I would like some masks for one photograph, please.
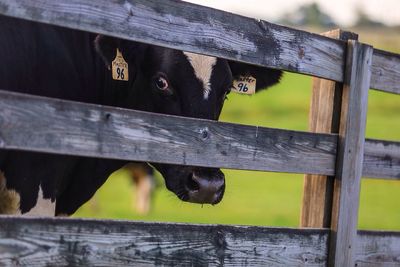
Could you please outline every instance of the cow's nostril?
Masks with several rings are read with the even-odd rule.
[[[200,186],[198,182],[193,179],[193,174],[190,174],[187,179],[186,183],[186,187],[188,191],[198,191],[200,188]]]

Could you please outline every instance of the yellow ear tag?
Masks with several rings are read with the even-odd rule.
[[[128,63],[124,60],[123,56],[119,49],[117,48],[116,52],[116,56],[114,60],[112,62],[112,78],[115,80],[124,81],[128,81],[129,79]]]
[[[255,94],[256,90],[256,80],[254,77],[250,76],[240,76],[239,78],[233,81],[233,85],[232,90],[233,91],[237,93],[251,95]]]

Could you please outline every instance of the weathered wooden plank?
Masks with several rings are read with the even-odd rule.
[[[315,173],[333,176],[336,156],[337,135],[318,134],[231,124],[177,117],[85,104],[0,91],[0,148],[83,156],[188,165],[254,170],[302,173]],[[365,148],[366,152],[363,175],[369,177],[400,179],[400,143],[374,140],[366,140]]]
[[[400,232],[368,231],[358,231],[357,241],[356,258],[356,266],[361,267],[368,267],[391,266],[400,266]]]
[[[291,29],[266,22],[233,14],[226,12],[181,1],[167,0],[161,1],[155,0],[117,1],[99,0],[95,1],[87,0],[72,0],[67,2],[62,0],[40,0],[36,1],[26,0],[0,0],[0,14],[30,20],[99,33],[122,38],[193,52],[211,55],[244,62],[313,75],[339,81],[343,80],[344,52],[345,44],[336,40],[298,30]]]
[[[368,92],[370,84],[371,70],[371,64],[373,48],[369,46],[361,44],[356,41],[350,40],[348,44],[345,81],[343,86],[341,115],[339,133],[338,152],[336,168],[336,177],[334,185],[334,190],[331,227],[332,233],[330,240],[329,265],[334,266],[354,266],[355,260],[356,238],[356,233],[358,218],[359,194],[362,174],[364,150],[366,121],[368,100]]]
[[[146,223],[121,221],[105,221],[66,219],[41,219],[0,217],[0,265],[19,266],[130,266],[325,266],[327,259],[328,230],[318,230],[276,229],[258,227],[221,226],[215,225],[197,225]]]
[[[286,172],[298,172],[333,173],[337,137],[333,135],[314,135],[310,133],[263,128],[254,126],[246,126],[195,119],[176,117],[122,109],[71,102],[0,91],[0,148],[84,156],[189,165],[195,166],[226,167],[240,169],[253,169]]]
[[[393,93],[400,94],[400,55],[376,49],[374,49],[373,59],[373,63],[371,69],[372,73],[371,78],[371,87],[379,90]]]
[[[95,2],[88,0],[72,0],[67,2],[60,0],[39,0],[35,1],[27,0],[0,0],[0,15],[4,15],[103,34],[192,52],[206,54],[253,64],[306,74],[341,82],[343,81],[343,69],[345,58],[345,43],[340,41],[258,20],[184,2],[171,0],[157,1],[158,0],[116,1],[99,0]],[[400,79],[399,55],[391,54],[376,50],[375,52],[371,84],[373,88],[394,93],[400,93],[399,83]]]
[[[364,177],[379,178],[383,177],[395,179],[400,180],[400,142],[396,142],[377,140],[367,139],[365,145],[364,151],[363,174]]]
[[[313,84],[310,104],[309,119],[309,129],[311,132],[324,133],[338,133],[339,129],[342,91],[343,84],[319,78],[313,78]],[[331,221],[332,200],[333,196],[334,177],[321,175],[309,174],[305,174],[304,179],[303,196],[300,223],[300,227],[323,228],[329,228]],[[349,40],[347,39],[358,40],[357,34],[343,31],[339,30],[330,31],[322,34],[322,35],[343,40]]]
[[[272,266],[327,266],[327,248],[329,231],[324,229],[292,229],[236,226],[169,224],[102,220],[62,219],[45,218],[47,219],[0,216],[0,266],[100,266],[152,266],[156,265],[169,266]],[[400,262],[400,232],[384,232],[358,231],[357,239],[356,258],[356,266],[398,266]]]

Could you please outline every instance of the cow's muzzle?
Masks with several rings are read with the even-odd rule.
[[[193,171],[189,174],[184,182],[184,188],[186,192],[187,196],[186,201],[195,203],[208,204],[215,204],[219,203],[222,199],[224,194],[225,188],[225,181],[224,174],[218,169],[199,169]]]

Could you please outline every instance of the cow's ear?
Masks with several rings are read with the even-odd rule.
[[[282,71],[273,69],[255,66],[237,62],[229,61],[229,63],[234,80],[238,80],[244,77],[252,77],[256,79],[256,86],[255,90],[258,92],[271,86],[279,82],[282,75]]]
[[[143,60],[144,54],[145,45],[138,43],[101,35],[98,35],[95,39],[94,44],[96,51],[103,60],[107,68],[110,69],[112,61],[116,58],[117,48],[121,53],[124,58],[131,63],[139,63],[142,58]]]
[[[119,40],[115,38],[107,37],[102,35],[98,35],[95,39],[94,44],[96,51],[98,54],[103,60],[107,68],[110,69],[111,63],[114,58],[115,58],[116,50],[120,45],[120,40]]]

